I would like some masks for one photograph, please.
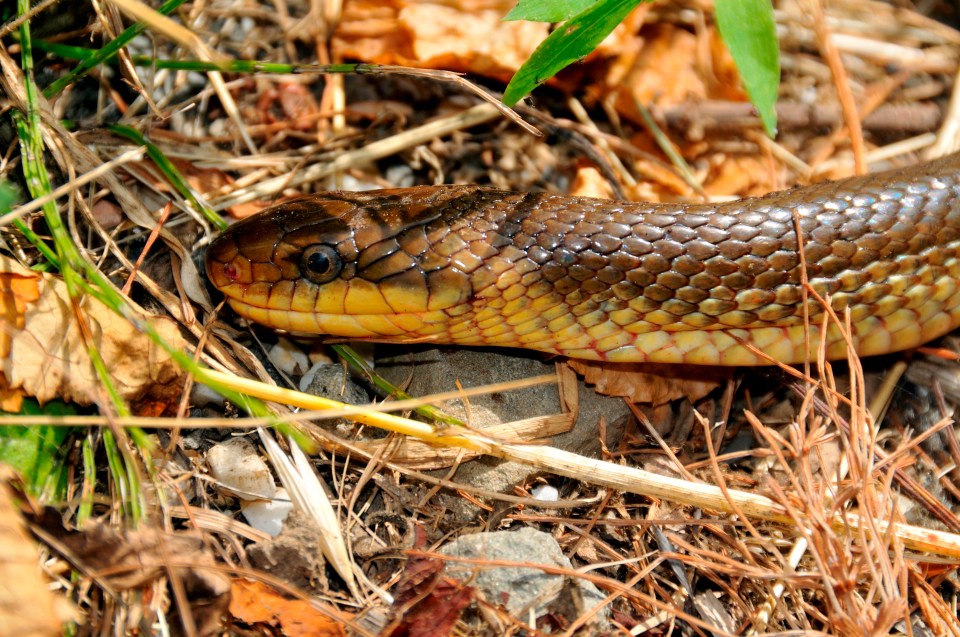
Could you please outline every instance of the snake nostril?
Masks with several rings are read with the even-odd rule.
[[[238,277],[238,270],[235,264],[230,264],[224,265],[223,270],[224,276],[231,281],[236,281]]]

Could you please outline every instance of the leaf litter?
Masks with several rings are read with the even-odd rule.
[[[216,397],[183,397],[186,375],[131,325],[85,297],[78,312],[53,275],[39,275],[9,261],[0,276],[4,298],[4,375],[11,402],[26,396],[101,405],[103,391],[90,370],[75,321],[87,320],[118,388],[141,415],[180,414],[177,432],[158,428],[144,473],[165,486],[177,467],[176,506],[155,491],[150,515],[136,532],[124,529],[104,481],[74,482],[68,503],[55,503],[67,526],[34,523],[34,533],[50,557],[42,567],[84,614],[79,631],[135,632],[139,627],[176,626],[194,634],[279,631],[283,634],[480,634],[510,631],[676,633],[688,627],[719,634],[798,630],[828,633],[960,634],[952,604],[958,552],[950,516],[932,522],[915,503],[905,526],[901,490],[922,504],[939,481],[949,493],[952,424],[941,426],[940,449],[911,442],[915,428],[943,420],[935,383],[921,421],[895,407],[881,428],[865,403],[866,386],[884,368],[820,364],[811,374],[774,370],[717,378],[715,388],[682,371],[644,376],[572,363],[597,388],[655,406],[635,406],[636,428],[604,450],[604,465],[564,465],[526,444],[546,480],[569,474],[554,505],[530,497],[525,483],[509,494],[410,469],[432,449],[427,444],[395,457],[396,438],[359,439],[359,426],[334,430],[299,420],[294,423],[318,448],[308,463],[329,508],[324,525],[337,528],[346,571],[332,572],[325,591],[304,593],[244,567],[249,539],[262,536],[236,518],[235,500],[216,489],[206,472],[205,451],[231,433],[190,429],[191,420],[225,413]],[[109,69],[56,101],[57,110],[80,122],[87,147],[49,118],[47,141],[63,182],[131,148],[96,129],[100,121],[133,120],[170,156],[195,190],[240,218],[262,203],[311,190],[441,182],[475,182],[513,189],[600,190],[612,181],[632,199],[669,201],[750,195],[853,170],[851,147],[816,18],[785,2],[778,12],[785,69],[780,101],[782,135],[776,145],[762,136],[704,2],[642,5],[596,52],[549,82],[521,111],[547,135],[540,140],[485,113],[464,119],[473,98],[429,80],[383,74],[333,80],[316,75],[228,75],[223,85],[204,75],[140,66],[136,82],[149,101]],[[207,48],[227,57],[301,62],[350,60],[462,71],[498,91],[549,30],[547,24],[498,22],[511,6],[496,2],[394,2],[346,2],[340,15],[308,13],[297,4],[209,7],[179,15]],[[165,205],[173,203],[161,244],[151,248],[129,294],[158,317],[168,343],[218,369],[240,370],[267,382],[281,377],[257,350],[277,337],[259,330],[252,336],[221,310],[214,328],[190,255],[199,255],[211,232],[148,162],[138,161],[71,195],[76,238],[101,270],[122,286]],[[929,117],[930,107],[944,105],[957,65],[958,32],[917,13],[874,2],[837,2],[828,7],[832,43],[843,55],[863,120],[869,159],[882,165],[935,144],[950,145],[950,113]],[[610,624],[574,617],[517,618],[475,602],[468,583],[444,580],[435,557],[415,557],[400,540],[392,519],[403,520],[427,539],[416,547],[427,550],[466,531],[531,525],[551,532],[581,571],[609,596]],[[651,499],[631,481],[635,467],[684,483],[690,493]],[[201,47],[157,26],[154,55],[161,58],[193,57]],[[672,168],[651,131],[652,121],[688,162],[686,175]],[[93,489],[96,519],[76,530],[78,491]],[[24,265],[39,261],[19,235],[5,228],[4,238]],[[478,505],[466,522],[448,511],[444,492]],[[450,450],[427,459],[447,468],[465,460]],[[727,494],[727,501],[692,505],[710,487]],[[379,547],[358,559],[350,546],[360,536]],[[110,4],[99,8],[99,25],[121,21]],[[18,182],[17,162],[5,162],[2,176]],[[276,464],[287,451],[260,447]],[[303,353],[319,357],[325,348],[307,343]],[[81,32],[92,27],[76,15]]]

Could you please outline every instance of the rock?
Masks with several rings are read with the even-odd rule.
[[[384,348],[377,360],[377,370],[390,381],[400,385],[410,378],[408,393],[417,396],[455,390],[457,380],[465,388],[555,373],[555,363],[543,361],[538,353],[504,349],[434,348],[410,352],[410,348]],[[608,445],[616,444],[630,413],[623,400],[599,395],[580,381],[579,386],[579,415],[576,425],[570,432],[551,438],[551,445],[577,453],[594,456],[601,452],[597,426],[601,415],[607,422]],[[559,394],[555,385],[541,385],[522,389],[469,398],[470,405],[484,407],[498,416],[501,422],[506,422],[562,412]]]
[[[436,348],[413,351],[407,347],[384,347],[377,362],[377,371],[396,384],[404,384],[409,379],[408,394],[419,396],[455,390],[457,380],[465,388],[553,373],[556,365],[542,360],[539,354],[517,350],[499,350]],[[579,415],[572,431],[551,437],[549,444],[579,454],[596,457],[601,449],[598,425],[601,417],[606,421],[606,444],[612,448],[618,443],[632,414],[623,400],[599,395],[581,381],[578,385],[579,399]],[[468,398],[473,417],[468,424],[477,428],[542,415],[559,414],[562,410],[557,385],[541,385],[522,389]],[[537,470],[529,466],[488,457],[484,457],[461,465],[456,474],[455,480],[493,491],[505,492],[524,482]],[[443,496],[444,503],[454,513],[459,524],[477,513],[478,509],[463,498]],[[441,406],[453,415],[464,417],[465,411],[459,401]]]
[[[529,615],[529,607],[533,607],[538,618],[548,613],[563,616],[571,623],[602,602],[605,597],[595,585],[583,579],[548,573],[538,568],[520,567],[500,567],[492,568],[457,562],[447,562],[444,573],[478,588],[489,603],[503,606],[520,621],[526,623]],[[499,560],[538,564],[572,570],[572,565],[552,535],[525,526],[517,531],[504,531],[466,535],[438,549],[441,555],[484,560]],[[594,628],[602,630],[606,627],[609,610],[604,606],[594,616]]]
[[[300,387],[301,391],[352,405],[363,405],[369,403],[369,398],[364,390],[351,379],[344,366],[336,363],[317,362],[303,376],[300,381]]]
[[[206,458],[211,474],[219,483],[221,487],[225,488],[238,497],[245,500],[270,499],[275,495],[276,487],[273,476],[265,461],[259,456],[253,444],[244,438],[233,438],[224,442],[216,444],[207,451]]]
[[[270,573],[299,588],[316,592],[327,590],[324,559],[320,539],[320,531],[312,520],[294,510],[288,517],[279,535],[268,541],[256,543],[247,549],[247,554],[253,567]]]
[[[320,361],[314,364],[303,376],[299,381],[300,391],[351,405],[364,405],[369,404],[370,400],[365,390],[353,380],[345,367],[338,363]],[[352,421],[342,418],[335,418],[318,421],[318,425],[330,429],[339,436],[348,438],[354,435],[356,427]],[[364,438],[383,438],[387,433],[373,428],[366,428]]]
[[[276,537],[281,533],[285,521],[293,509],[293,504],[284,488],[280,487],[276,491],[273,499],[253,501],[240,506],[244,516],[252,527]]]

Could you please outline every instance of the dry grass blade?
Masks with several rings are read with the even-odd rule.
[[[272,197],[284,189],[312,183],[323,178],[378,159],[391,156],[401,151],[451,133],[494,120],[500,116],[500,111],[489,104],[481,104],[451,116],[447,116],[404,132],[369,144],[361,148],[341,153],[331,162],[324,164],[316,164],[292,174],[261,180],[254,186],[236,191],[211,203],[219,210],[261,198]]]
[[[766,496],[678,479],[579,455],[547,446],[508,444],[477,433],[453,427],[438,428],[432,425],[378,412],[360,412],[352,415],[351,419],[363,424],[419,438],[433,444],[448,445],[500,458],[524,463],[550,473],[620,490],[727,513],[742,513],[752,518],[796,524],[797,512]],[[865,520],[853,512],[840,515],[828,514],[823,519],[824,528],[830,528],[841,534],[872,527],[880,534],[893,533],[910,550],[960,559],[960,535],[916,527],[898,522],[890,522],[888,517]],[[336,401],[271,386],[247,379],[231,378],[226,375],[206,370],[198,379],[202,381],[204,376],[249,395],[307,409],[356,409]]]
[[[201,61],[214,61],[218,56],[194,33],[136,0],[111,0],[109,1],[131,17],[148,25],[152,29],[161,33],[192,51]],[[250,153],[257,154],[257,147],[246,131],[246,125],[232,96],[227,88],[222,74],[218,71],[208,71],[208,77],[229,116],[234,122]]]
[[[297,510],[307,515],[316,523],[321,535],[321,546],[325,556],[333,567],[346,583],[353,595],[360,597],[353,571],[354,567],[341,532],[340,522],[316,473],[296,443],[290,440],[292,460],[283,452],[270,432],[261,428],[258,432],[266,450]]]
[[[542,138],[492,97],[552,29],[545,23],[503,20],[504,3],[338,2],[111,0],[86,13],[66,2],[20,0],[22,16],[0,27],[0,90],[7,99],[0,130],[16,130],[15,111],[29,116],[33,133],[11,143],[0,160],[0,206],[31,174],[23,169],[39,158],[54,183],[0,222],[3,240],[26,268],[41,266],[50,228],[35,212],[55,203],[65,229],[56,248],[75,243],[90,280],[100,274],[129,300],[134,322],[164,310],[178,322],[175,354],[200,366],[195,385],[178,377],[164,405],[179,418],[0,415],[0,425],[54,425],[68,468],[59,513],[70,531],[98,518],[106,530],[126,514],[124,495],[144,493],[143,532],[113,534],[128,555],[153,536],[161,545],[144,569],[101,549],[94,564],[57,552],[58,534],[44,540],[54,558],[39,557],[47,575],[81,607],[92,635],[159,629],[188,634],[297,632],[294,608],[322,610],[331,634],[386,634],[385,621],[408,621],[403,593],[431,595],[404,567],[478,525],[495,534],[535,525],[551,535],[574,566],[552,570],[599,586],[600,596],[571,600],[571,614],[508,615],[499,592],[481,595],[474,616],[462,615],[454,633],[657,634],[960,634],[952,593],[960,558],[960,521],[951,510],[960,494],[960,449],[948,402],[928,379],[907,399],[924,417],[893,407],[880,428],[881,408],[865,409],[873,375],[856,361],[738,372],[719,389],[675,385],[695,375],[678,368],[657,378],[585,371],[583,381],[565,364],[558,408],[550,385],[498,412],[515,394],[471,400],[466,422],[498,422],[486,430],[394,415],[417,405],[557,381],[536,354],[500,351],[477,369],[499,373],[515,361],[534,362],[527,379],[360,408],[274,387],[276,369],[292,387],[339,373],[333,393],[364,404],[376,390],[335,365],[346,357],[331,345],[250,329],[214,299],[199,267],[216,227],[292,197],[328,190],[472,183],[504,190],[586,194],[685,206],[695,200],[724,201],[852,173],[853,166],[896,167],[958,144],[960,89],[942,112],[958,73],[960,32],[906,8],[872,0],[834,0],[819,7],[787,0],[776,5],[783,75],[778,109],[784,134],[774,141],[763,136],[708,6],[643,3],[592,53],[553,79],[520,112],[547,134]],[[261,427],[263,444],[293,499],[316,523],[293,520],[277,540],[233,518],[235,501],[205,475],[216,442],[249,427]],[[268,612],[249,616],[238,606],[208,633],[187,614],[202,595],[182,585],[192,553],[182,554],[150,525],[190,529],[185,535],[204,540],[205,569],[272,584],[234,587],[238,604]],[[373,368],[413,394],[477,381],[469,364],[448,366],[437,383],[417,356],[393,363],[378,344]],[[154,485],[110,480],[120,463],[98,435],[102,426],[148,428],[139,464]],[[306,577],[259,562],[253,543],[298,542],[301,529],[308,538],[290,565],[310,562],[322,532],[327,563]],[[42,357],[18,353],[5,369],[51,383],[60,367],[49,348]],[[623,392],[649,429],[638,431],[621,401],[592,396],[583,385]],[[672,170],[644,122],[695,178],[696,190]],[[470,564],[480,570],[519,565],[492,551]],[[288,434],[325,451],[312,459],[277,436]],[[198,215],[191,191],[214,203],[224,217]],[[124,381],[126,367],[103,355],[109,382]],[[304,601],[277,611],[265,600],[285,594]],[[60,323],[32,336],[46,343],[65,330]],[[111,322],[86,321],[115,339],[121,334]],[[831,330],[850,328],[838,311],[825,319]],[[755,253],[743,259],[759,267],[775,262]],[[274,402],[251,403],[227,387]],[[412,468],[450,468],[440,478]],[[954,533],[921,528],[931,518]],[[237,405],[263,417],[236,418]],[[572,434],[543,441],[576,421]],[[205,391],[214,380],[229,400]],[[429,336],[410,348],[432,350]],[[158,579],[132,581],[147,570]],[[80,379],[82,360],[67,375]]]

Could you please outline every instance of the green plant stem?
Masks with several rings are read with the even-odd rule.
[[[175,166],[157,146],[148,140],[137,130],[129,126],[123,125],[114,125],[107,128],[113,132],[139,145],[144,146],[148,155],[161,170],[178,192],[192,204],[197,211],[201,214],[220,231],[226,229],[227,224],[221,216],[216,213],[190,185]]]
[[[118,54],[120,50],[136,37],[145,31],[147,26],[142,23],[137,22],[126,29],[93,55],[81,62],[74,70],[54,82],[44,90],[44,97],[49,99],[59,94],[63,89],[77,81],[88,73],[93,68]],[[164,15],[169,15],[187,0],[169,0],[155,10]]]
[[[350,347],[346,345],[331,345],[332,349],[352,367],[358,371],[370,382],[388,395],[399,400],[405,400],[414,398],[382,377],[372,368]],[[465,426],[462,421],[431,405],[422,405],[413,410],[425,418],[455,426]]]

